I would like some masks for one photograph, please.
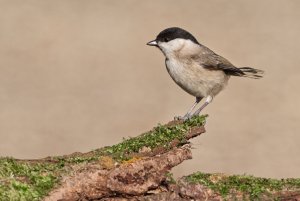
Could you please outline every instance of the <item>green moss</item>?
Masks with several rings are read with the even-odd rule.
[[[128,159],[130,153],[138,152],[140,148],[145,147],[154,148],[158,146],[169,147],[171,141],[176,139],[183,143],[184,141],[184,135],[192,126],[199,126],[204,124],[206,116],[200,116],[180,124],[172,126],[164,126],[160,125],[154,128],[153,130],[142,135],[134,138],[127,139],[120,143],[111,147],[107,147],[96,150],[87,154],[76,154],[76,156],[61,156],[48,158],[44,160],[32,161],[22,161],[9,158],[0,158],[0,201],[20,200],[22,201],[31,200],[41,200],[60,180],[61,174],[67,174],[67,167],[78,164],[87,163],[100,160],[101,156],[108,156],[120,160],[124,160]]]
[[[100,159],[98,158],[101,157],[97,155],[91,156],[83,156],[85,155],[81,156],[67,157],[56,157],[56,161],[57,159],[61,165],[62,166],[64,166],[68,164],[74,164],[87,163],[92,161],[96,161]]]
[[[18,162],[16,160],[9,158],[0,158],[0,196],[1,200],[38,200],[48,193],[51,188],[53,188],[54,184],[58,181],[58,177],[53,174],[60,168],[57,164],[45,163],[40,163],[34,164]]]
[[[178,140],[180,144],[185,143],[185,133],[190,129],[195,126],[200,126],[204,125],[207,115],[198,116],[184,122],[185,123],[169,126],[159,125],[150,131],[140,136],[133,138],[125,139],[120,143],[116,145],[110,147],[105,150],[106,153],[111,154],[117,160],[128,160],[128,156],[132,153],[137,153],[142,147],[147,147],[152,149],[158,147],[170,148],[170,143],[174,140]]]
[[[166,174],[166,181],[171,184],[176,184],[176,180],[174,178],[173,173],[169,172],[167,173]]]
[[[10,158],[0,158],[0,195],[1,201],[12,200],[39,200],[47,194],[59,181],[62,173],[66,173],[65,168],[66,167],[81,163],[86,163],[98,160],[100,156],[96,155],[94,156],[87,156],[65,157],[54,157],[46,161],[46,160],[26,162],[27,161],[21,161]]]
[[[275,179],[263,178],[256,177],[244,175],[237,175],[227,176],[219,174],[211,174],[198,172],[188,176],[184,178],[189,182],[202,184],[213,190],[221,195],[225,198],[230,194],[234,194],[236,192],[241,192],[247,197],[251,200],[256,200],[260,198],[260,196],[269,194],[273,191],[277,191],[286,189],[295,190],[300,190],[300,179],[283,179],[279,180]]]

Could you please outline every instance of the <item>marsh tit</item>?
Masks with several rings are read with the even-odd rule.
[[[188,93],[196,97],[196,101],[189,110],[183,117],[184,120],[188,119],[195,115],[199,115],[199,114],[227,84],[230,76],[246,77],[251,78],[258,79],[262,77],[263,71],[249,67],[236,67],[226,59],[215,53],[204,45],[200,44],[194,36],[187,31],[177,27],[171,27],[173,28],[168,28],[162,31],[157,35],[156,39],[147,43],[147,45],[157,47],[161,50],[165,57],[165,63],[168,72],[174,81],[184,90]],[[196,106],[203,98],[206,98],[204,104],[192,114],[193,111]]]

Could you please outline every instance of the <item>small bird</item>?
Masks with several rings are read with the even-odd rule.
[[[182,28],[172,27],[173,28],[168,28],[160,32],[155,39],[147,43],[147,45],[157,47],[161,50],[165,57],[165,64],[168,72],[173,80],[184,90],[196,98],[196,101],[184,116],[179,119],[185,120],[189,119],[193,116],[201,114],[200,113],[227,84],[230,77],[231,76],[245,77],[257,79],[262,78],[263,71],[261,70],[249,67],[237,67],[224,58],[198,42],[196,38],[190,33]],[[204,104],[192,114],[194,109],[203,98],[206,98]]]

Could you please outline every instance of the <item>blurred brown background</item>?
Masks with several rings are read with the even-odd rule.
[[[239,66],[250,66],[266,70],[266,77],[260,81],[233,77],[226,90],[216,97],[213,102],[204,112],[210,115],[207,125],[207,133],[193,141],[194,159],[186,162],[174,170],[176,175],[187,174],[197,170],[209,172],[244,173],[270,177],[300,177],[300,140],[299,125],[300,43],[300,0],[266,0],[244,1],[239,0],[181,1],[152,1],[127,0],[120,1],[104,0],[98,1],[70,0],[32,1],[0,0],[0,155],[21,158],[34,158],[71,153],[77,151],[85,152],[106,145],[110,145],[121,141],[123,137],[133,136],[150,129],[159,122],[167,122],[175,116],[184,114],[195,99],[184,92],[171,80],[164,66],[164,58],[160,50],[144,45],[155,37],[162,29],[172,26],[178,26],[189,30],[202,43]]]

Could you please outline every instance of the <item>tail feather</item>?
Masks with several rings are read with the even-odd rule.
[[[264,71],[262,70],[257,69],[249,67],[240,67],[242,68],[238,68],[243,72],[243,75],[240,76],[245,77],[256,79],[259,79],[263,77]]]

